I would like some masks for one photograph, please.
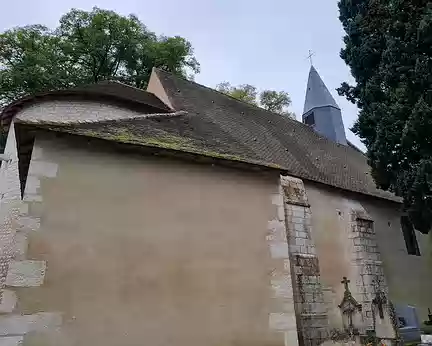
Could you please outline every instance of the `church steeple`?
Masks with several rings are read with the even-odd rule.
[[[313,127],[320,134],[340,144],[347,145],[341,110],[325,85],[315,68],[311,66],[308,79],[304,109],[302,118],[303,122]]]

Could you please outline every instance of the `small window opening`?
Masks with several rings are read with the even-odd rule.
[[[305,124],[312,126],[315,125],[314,112],[311,112],[310,114],[305,117]]]
[[[401,225],[408,254],[413,255],[420,256],[420,253],[418,244],[414,228],[408,216],[402,216],[401,219]]]

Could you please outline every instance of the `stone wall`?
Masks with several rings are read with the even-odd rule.
[[[432,263],[431,259],[432,243],[429,242],[429,235],[424,235],[417,231],[415,233],[420,249],[421,256],[410,255],[408,254],[401,227],[400,218],[400,213],[396,206],[389,203],[383,203],[379,201],[373,201],[371,202],[362,202],[363,207],[374,221],[375,238],[380,252],[380,257],[386,278],[390,297],[394,304],[399,306],[410,305],[416,307],[418,315],[419,321],[425,321],[428,317],[428,307],[432,308],[432,277],[430,274],[432,271]]]
[[[44,331],[55,328],[61,324],[61,314],[56,312],[37,311],[31,314],[24,314],[18,311],[19,297],[16,290],[41,286],[44,280],[46,265],[45,261],[27,259],[28,238],[30,233],[37,232],[40,226],[40,219],[31,215],[29,202],[22,202],[18,170],[18,162],[14,127],[13,122],[10,127],[4,154],[10,157],[10,161],[3,161],[0,170],[0,182],[1,190],[0,213],[2,222],[0,232],[1,269],[0,332],[0,345],[12,346],[20,344],[25,334]],[[40,184],[39,180],[48,177],[55,177],[56,171],[56,164],[40,161],[38,155],[38,147],[33,154],[33,164],[30,168],[28,184],[28,189],[31,193],[26,196],[26,201],[41,201],[40,196],[33,198],[36,194]]]
[[[312,233],[320,263],[321,281],[331,329],[339,329],[343,328],[341,312],[338,306],[343,298],[344,290],[341,281],[344,276],[350,280],[349,286],[353,296],[362,306],[363,330],[375,328],[390,339],[396,337],[392,322],[393,304],[416,306],[420,313],[419,320],[425,320],[427,316],[426,306],[432,306],[431,297],[426,292],[432,289],[431,281],[427,273],[427,256],[412,256],[407,254],[400,223],[400,205],[390,202],[372,199],[368,197],[336,190],[317,184],[305,183],[308,199],[311,206]],[[378,293],[383,294],[387,301],[382,308],[386,311],[384,318],[377,317],[377,307],[372,305],[372,301]],[[421,248],[422,238],[417,234]]]
[[[383,292],[387,298],[389,293],[385,277],[380,254],[376,239],[373,220],[362,210],[351,210],[351,230],[349,237],[352,241],[352,246],[353,250],[352,255],[351,264],[355,273],[356,281],[352,290],[357,298],[357,300],[362,306],[365,329],[374,329],[375,325],[374,320],[374,314],[372,308],[372,302],[377,292]]]
[[[320,269],[319,260],[317,256],[311,228],[311,214],[310,207],[304,186],[302,180],[287,176],[280,178],[284,193],[286,217],[286,224],[288,239],[291,264],[293,274],[294,300],[298,325],[299,337],[300,345],[309,346],[320,345],[328,336],[328,320],[326,306],[324,299],[320,276]]]
[[[48,136],[35,141],[23,203],[17,216],[16,248],[10,262],[6,295],[18,298],[18,303],[12,308],[5,303],[3,308],[9,311],[0,318],[0,335],[13,335],[16,344],[22,340],[28,345],[44,345],[99,344],[108,345],[174,342],[178,345],[254,344],[297,345],[297,328],[293,305],[290,259],[288,253],[283,198],[278,175],[271,176],[136,155],[114,154],[110,148],[101,147],[66,136],[62,138]]]
[[[269,325],[271,329],[283,331],[285,340],[285,346],[291,345],[298,346],[298,334],[294,303],[293,280],[293,268],[289,254],[289,247],[287,239],[287,231],[285,222],[286,218],[284,203],[284,192],[282,186],[282,182],[278,193],[273,196],[272,202],[277,208],[277,217],[269,222],[268,227],[269,231],[267,236],[271,257],[273,258],[274,264],[271,273],[271,286],[273,290],[275,306],[276,309],[271,312],[269,318]],[[281,182],[285,178],[281,177]]]

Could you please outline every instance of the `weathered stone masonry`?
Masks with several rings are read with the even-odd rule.
[[[351,267],[353,268],[356,279],[356,283],[354,291],[356,298],[363,308],[364,329],[373,329],[375,316],[372,307],[372,303],[377,291],[381,292],[388,298],[388,287],[385,278],[384,271],[376,239],[373,220],[363,209],[352,210],[350,217],[350,228],[348,236],[352,242],[352,248]],[[388,311],[391,307],[387,304],[384,308]]]
[[[294,302],[297,318],[299,337],[299,342],[301,345],[310,346],[320,345],[328,336],[328,318],[320,277],[319,263],[311,233],[311,212],[303,182],[299,179],[287,176],[281,178],[284,194],[284,201],[286,217],[286,225],[291,265],[291,269],[293,274]]]
[[[269,329],[280,332],[284,334],[285,346],[298,346],[297,326],[294,308],[292,280],[291,275],[291,268],[285,224],[285,216],[283,192],[280,186],[279,191],[272,196],[272,204],[276,206],[276,218],[268,222],[267,240],[273,264],[270,270],[271,276],[270,281],[272,293],[271,294],[271,311],[269,317]]]
[[[43,179],[56,177],[57,171],[57,164],[43,161],[41,149],[36,145],[33,150],[23,202],[21,198],[21,194],[18,167],[18,161],[14,126],[12,122],[9,132],[5,152],[10,157],[10,161],[4,161],[0,169],[0,187],[1,191],[0,212],[1,221],[0,238],[0,261],[1,265],[0,280],[1,285],[0,318],[0,346],[11,346],[20,344],[27,333],[47,330],[61,325],[61,314],[56,312],[46,312],[40,311],[27,315],[22,315],[16,310],[17,298],[14,288],[23,287],[33,287],[42,285],[44,280],[46,265],[45,261],[33,260],[26,260],[27,242],[28,233],[37,232],[40,227],[40,215],[35,214],[34,210],[38,210],[35,204],[42,203],[42,198],[38,190]]]

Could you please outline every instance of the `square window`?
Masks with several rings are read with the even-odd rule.
[[[315,125],[314,112],[312,112],[306,116],[304,120],[305,124],[312,126]]]

